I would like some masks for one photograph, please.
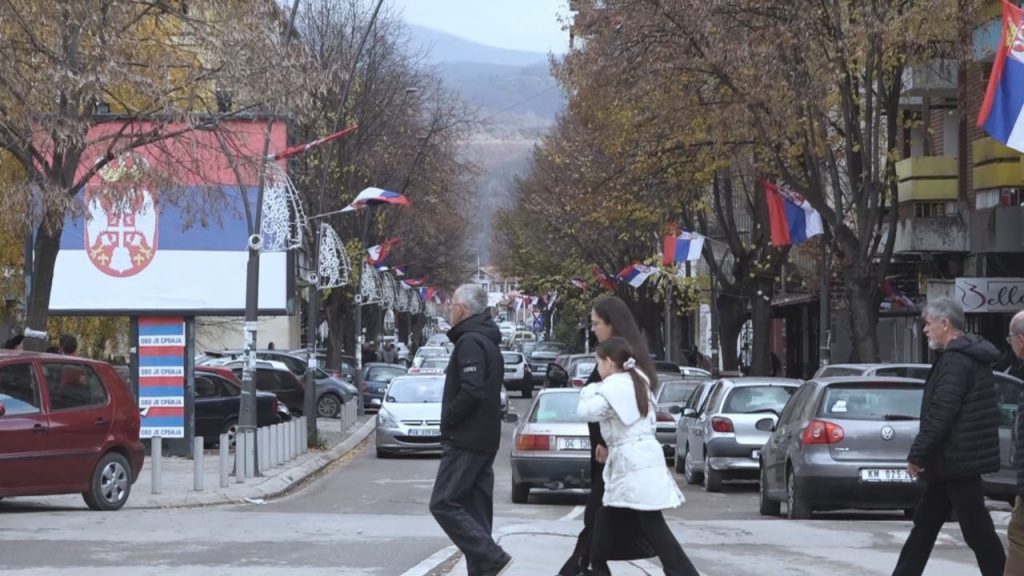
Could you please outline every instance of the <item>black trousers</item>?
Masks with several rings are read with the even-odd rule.
[[[469,576],[481,574],[495,567],[505,554],[492,537],[494,476],[492,468],[496,452],[478,452],[445,445],[443,451],[431,497],[429,508],[434,518],[452,541],[465,555]]]
[[[666,523],[661,511],[641,511],[606,506],[599,509],[593,533],[590,558],[592,574],[596,576],[610,576],[611,572],[607,562],[611,559],[608,552],[620,539],[630,537],[629,533],[623,531],[622,527],[628,525],[638,526],[643,536],[650,544],[660,561],[667,576],[699,576],[699,573],[687,556]]]
[[[919,576],[923,573],[939,533],[951,510],[955,510],[965,541],[975,554],[982,576],[1002,576],[1006,559],[1004,550],[985,505],[983,486],[981,476],[966,478],[930,481],[916,510],[913,521],[914,525],[902,550],[892,576]]]

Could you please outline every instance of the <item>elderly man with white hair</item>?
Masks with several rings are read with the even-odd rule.
[[[487,294],[480,285],[464,284],[455,291],[449,311],[451,326],[448,336],[455,345],[447,370],[442,402],[441,427],[442,455],[430,502],[430,511],[440,526],[465,556],[469,576],[498,576],[508,568],[513,560],[492,538],[494,476],[493,463],[499,446],[501,429],[501,393],[504,376],[504,363],[499,347],[501,335],[488,310]]]

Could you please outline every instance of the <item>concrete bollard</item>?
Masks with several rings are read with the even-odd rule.
[[[237,483],[243,483],[245,479],[245,435],[236,432],[235,437],[235,475]]]
[[[282,440],[284,423],[274,425],[272,445],[274,446],[274,463],[275,467],[280,467],[284,460],[283,451],[283,444]]]
[[[277,457],[276,436],[277,424],[267,427],[267,441],[268,463],[268,468],[273,468],[277,466]]]
[[[255,478],[255,436],[254,431],[250,430],[245,432],[245,468],[246,478]]]
[[[230,466],[230,455],[229,436],[226,434],[221,434],[219,438],[219,487],[224,488],[229,486]]]
[[[287,461],[291,461],[294,457],[293,451],[294,447],[294,434],[295,424],[298,420],[294,419],[289,421],[286,427],[285,449],[286,453]]]
[[[158,494],[162,493],[162,437],[153,437],[151,440],[151,472],[152,476],[151,489],[151,494]]]
[[[308,422],[304,416],[303,421],[301,428],[301,441],[300,443],[301,453],[304,454],[308,452],[309,437],[308,436]]]
[[[257,428],[256,433],[256,476],[262,476],[266,468],[266,461],[264,453],[265,449],[265,445],[264,438],[265,428]]]
[[[195,436],[193,450],[193,464],[194,486],[195,491],[204,491],[204,438]]]

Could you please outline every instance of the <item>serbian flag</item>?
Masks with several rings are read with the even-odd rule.
[[[696,233],[683,231],[676,235],[669,235],[665,237],[663,249],[663,264],[667,265],[700,259],[702,253],[705,237]]]
[[[615,279],[609,278],[596,264],[592,268],[592,272],[600,284],[608,291],[614,293],[617,287]]]
[[[426,280],[425,276],[420,278],[414,278],[416,279],[411,278],[404,281],[407,286],[413,287],[417,287],[422,286]]]
[[[583,279],[577,278],[572,278],[571,281],[572,285],[579,289],[582,293],[586,293],[588,290],[588,284]]]
[[[391,204],[409,206],[410,202],[406,197],[398,193],[374,187],[369,187],[360,192],[354,200],[347,206],[340,211],[342,212],[353,211],[367,207],[384,204]]]
[[[372,265],[384,264],[389,254],[391,247],[398,242],[398,238],[386,240],[381,244],[370,247],[367,251],[368,253],[367,262]]]
[[[634,261],[619,273],[618,277],[624,280],[635,288],[641,287],[646,280],[652,275],[658,272],[657,268],[644,265]]]
[[[432,287],[423,287],[419,289],[419,293],[421,300],[427,301],[434,297],[435,289]]]
[[[784,185],[775,185],[766,181],[761,183],[764,187],[768,209],[772,245],[776,247],[799,244],[816,235],[823,233],[823,224],[819,213],[799,194]]]
[[[994,58],[993,65],[985,96],[976,125],[981,128],[995,140],[1018,151],[1024,152],[1024,31],[1021,27],[1022,19],[1022,9],[1004,0],[1002,4],[1002,28],[998,50]]]

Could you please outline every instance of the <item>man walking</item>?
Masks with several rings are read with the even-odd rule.
[[[925,383],[919,429],[908,456],[908,474],[928,483],[914,515],[913,525],[892,576],[919,576],[923,573],[938,534],[951,510],[955,511],[965,540],[975,554],[982,576],[1002,576],[1006,557],[985,504],[981,474],[998,471],[1000,466],[998,429],[999,415],[994,379],[990,365],[999,358],[999,352],[992,344],[974,335],[964,334],[964,313],[962,307],[946,297],[928,303],[923,312],[924,330],[930,348],[940,352]]]
[[[1022,411],[1024,407],[1024,398],[1021,403],[1018,408],[1013,437],[1013,463],[1017,470],[1016,474],[1017,482],[1017,495],[1015,504],[1007,530],[1008,550],[1004,576],[1024,576],[1024,442],[1024,415]],[[1007,339],[1015,356],[1024,360],[1024,311],[1017,313],[1011,320]]]
[[[479,285],[467,284],[459,287],[452,298],[449,337],[455,345],[447,370],[442,402],[441,431],[443,450],[430,502],[430,512],[452,541],[465,555],[469,576],[497,576],[506,570],[513,560],[492,538],[494,461],[499,444],[501,427],[500,393],[504,376],[503,360],[498,346],[502,335],[487,310],[487,293]]]

